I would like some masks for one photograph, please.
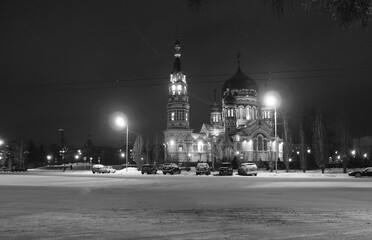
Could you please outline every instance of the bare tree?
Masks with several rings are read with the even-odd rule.
[[[326,161],[325,154],[325,129],[322,114],[320,110],[316,110],[313,114],[311,120],[312,120],[313,140],[313,146],[315,153],[315,158],[317,165],[321,168],[322,172],[323,173],[324,173]]]
[[[137,163],[137,167],[140,168],[142,167],[143,163],[143,158],[142,158],[144,142],[142,136],[139,134],[133,146],[134,161]]]
[[[149,160],[149,154],[150,150],[149,145],[149,138],[147,138],[146,143],[146,163],[150,163]]]
[[[340,145],[340,151],[339,153],[342,159],[343,172],[345,173],[347,172],[346,168],[348,160],[346,152],[347,152],[347,148],[346,150],[347,144],[347,132],[346,121],[344,117],[342,117],[339,122],[338,125],[338,129]]]
[[[336,23],[343,27],[348,27],[355,23],[365,27],[368,25],[369,18],[371,14],[372,10],[372,0],[296,0],[266,0],[261,3],[273,9],[275,13],[282,16],[286,8],[294,9],[296,7],[301,7],[308,11],[314,10],[319,12],[323,12],[330,16]],[[186,3],[188,3],[188,8],[197,12],[202,9],[205,5],[209,5],[207,0],[186,0]]]
[[[299,131],[300,143],[300,166],[302,170],[305,174],[306,171],[306,167],[307,163],[305,156],[305,134],[303,129],[303,125],[301,122]]]
[[[284,157],[283,159],[286,166],[286,170],[288,173],[289,169],[289,159],[293,145],[292,138],[290,134],[290,129],[289,129],[287,116],[285,113],[283,116],[284,138],[284,150],[283,148],[284,153]]]
[[[233,144],[229,137],[229,136],[226,135],[225,139],[224,137],[223,140],[223,158],[227,161],[232,161],[233,157]]]
[[[160,151],[158,143],[158,137],[159,136],[155,135],[155,139],[153,151],[154,153],[155,163],[158,164],[159,158],[159,151]]]

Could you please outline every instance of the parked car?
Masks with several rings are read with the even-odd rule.
[[[228,175],[232,176],[233,174],[233,168],[231,163],[229,162],[222,162],[219,168],[219,175]]]
[[[93,174],[97,172],[98,174],[100,170],[100,169],[105,167],[103,166],[105,165],[100,164],[96,164],[92,166],[92,172]]]
[[[372,167],[368,167],[363,170],[357,171],[352,171],[348,173],[349,176],[353,176],[357,178],[359,178],[363,176],[372,176]]]
[[[116,172],[116,168],[115,170],[112,166],[105,166],[107,169],[109,174],[110,173],[115,173]]]
[[[188,166],[187,166],[183,163],[179,163],[179,166],[181,170],[189,171],[192,169]]]
[[[17,166],[13,166],[11,171],[14,172],[26,172],[27,170],[27,168],[25,168]]]
[[[181,173],[181,169],[179,167],[176,163],[164,163],[163,166],[162,170],[164,175],[166,175],[168,173],[172,175],[176,173],[180,174]]]
[[[238,169],[238,174],[241,175],[248,175],[257,176],[258,172],[258,168],[256,164],[254,163],[242,163]]]
[[[0,172],[7,172],[11,171],[11,169],[4,166],[5,167],[2,167],[0,168]]]
[[[144,174],[144,173],[151,174],[157,174],[157,169],[158,171],[157,167],[151,164],[144,164],[141,169],[141,173]]]
[[[92,170],[93,174],[96,173],[110,173],[112,172],[113,173],[117,171],[110,166],[105,166],[101,164],[95,164],[94,166],[93,164]]]
[[[206,175],[210,175],[211,171],[210,167],[209,167],[208,163],[198,163],[196,167],[196,175],[204,174]]]

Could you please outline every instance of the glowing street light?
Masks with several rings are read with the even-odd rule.
[[[4,140],[0,139],[0,146],[4,144]]]
[[[48,155],[46,156],[48,164],[49,166],[50,162],[52,159],[53,158],[52,155]]]
[[[277,174],[277,160],[278,156],[277,131],[277,110],[276,110],[279,105],[280,101],[280,97],[278,93],[274,92],[268,92],[265,96],[265,101],[266,105],[270,107],[274,107],[274,119],[275,137],[275,168]]]
[[[128,121],[125,120],[124,116],[122,116],[118,115],[117,117],[116,115],[115,122],[116,126],[120,129],[122,129],[126,127],[126,151],[125,155],[126,167],[126,171],[128,171],[128,134],[129,130]]]

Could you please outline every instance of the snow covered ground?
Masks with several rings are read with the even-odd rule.
[[[371,208],[372,194],[372,178],[357,179],[334,171],[323,174],[319,172],[296,173],[274,172],[260,172],[258,177],[242,176],[195,176],[193,171],[184,172],[180,175],[143,175],[135,169],[125,169],[113,174],[93,174],[88,171],[30,171],[26,173],[0,173],[0,239],[371,239],[372,229],[372,212]]]

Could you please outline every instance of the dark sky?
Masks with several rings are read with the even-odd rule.
[[[222,83],[237,71],[236,54],[240,51],[242,72],[256,80],[259,86],[277,90],[283,98],[279,111],[288,111],[295,125],[301,113],[318,105],[326,112],[329,126],[343,113],[351,120],[353,136],[372,135],[372,125],[372,65],[372,43],[371,24],[365,29],[355,26],[346,30],[341,28],[328,16],[315,11],[307,12],[300,6],[286,9],[283,16],[279,16],[270,8],[264,6],[263,1],[208,1],[197,12],[187,6],[187,2],[182,0],[156,1],[0,1],[0,136],[9,140],[33,140],[38,144],[60,143],[58,128],[64,128],[68,146],[81,146],[91,133],[94,145],[118,146],[125,135],[112,129],[109,123],[110,115],[118,110],[128,114],[131,129],[151,139],[156,134],[161,138],[166,125],[167,86],[174,59],[174,45],[178,23],[181,46],[183,70],[187,77],[191,107],[191,127],[199,132],[202,122],[209,122],[209,107],[213,100],[214,89],[217,89],[219,101]]]

